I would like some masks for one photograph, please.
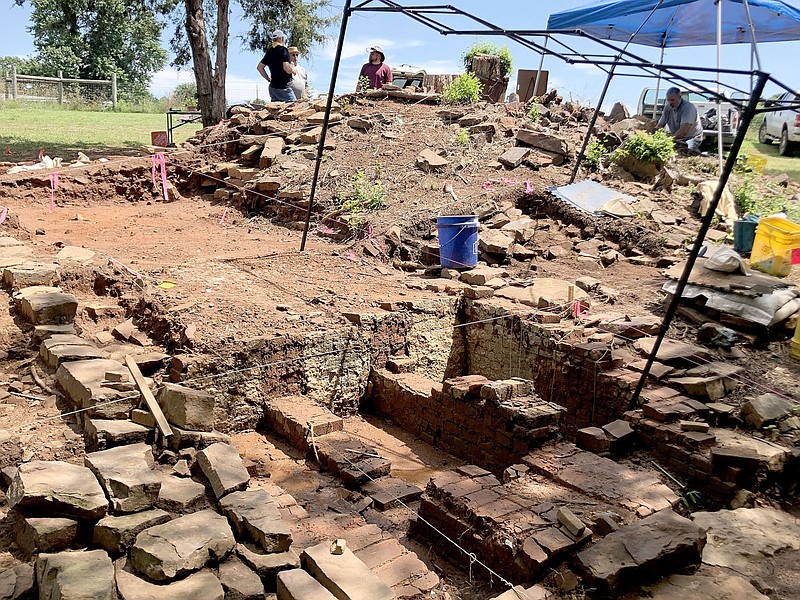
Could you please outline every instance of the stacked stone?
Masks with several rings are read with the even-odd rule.
[[[402,373],[395,374],[385,370],[374,370],[372,378],[372,404],[379,413],[388,416],[432,445],[444,448],[456,455],[491,468],[502,470],[558,433],[564,408],[541,399],[533,390],[530,382],[519,378],[494,381],[476,375],[453,378],[439,384],[414,374]]]
[[[287,103],[271,102],[259,111],[246,107],[234,107],[232,116],[225,124],[226,129],[221,134],[236,139],[226,146],[228,156],[236,160],[216,164],[200,171],[201,175],[196,181],[202,190],[214,198],[248,210],[277,216],[280,221],[299,228],[303,225],[304,212],[307,208],[306,191],[286,185],[284,178],[270,172],[280,166],[282,171],[308,172],[322,132],[321,126],[325,108],[325,99],[308,102]],[[335,125],[343,121],[339,105],[334,103],[329,125]],[[291,159],[286,154],[298,152],[306,161]],[[331,140],[326,147],[330,149],[335,147]],[[279,199],[280,203],[270,202],[271,197]],[[248,189],[258,194],[247,194]]]
[[[510,363],[519,377],[530,380],[533,388],[542,393],[548,400],[566,408],[561,420],[561,431],[568,436],[573,436],[578,429],[598,423],[606,423],[619,418],[629,407],[631,398],[639,378],[638,373],[624,366],[624,355],[610,342],[596,342],[586,343],[583,339],[583,329],[566,322],[545,323],[513,315],[503,320],[497,318],[510,313],[508,307],[492,299],[466,301],[466,320],[475,324],[465,328],[466,342],[466,371],[473,373],[480,373],[491,379],[507,378]]]
[[[591,531],[568,510],[559,509],[550,503],[537,504],[515,493],[513,487],[505,486],[490,472],[473,465],[466,465],[432,478],[423,495],[419,513],[420,519],[412,523],[411,534],[439,541],[441,535],[430,528],[430,524],[443,533],[465,550],[477,554],[482,562],[514,583],[529,581],[548,566],[572,553],[591,539]],[[444,545],[455,558],[468,564],[468,558],[449,543]],[[469,565],[472,570],[486,577],[479,565]]]

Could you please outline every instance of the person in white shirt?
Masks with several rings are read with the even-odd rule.
[[[308,95],[308,75],[306,69],[298,65],[299,52],[298,48],[294,46],[290,46],[288,49],[291,64],[295,69],[295,74],[293,75],[289,85],[293,90],[297,100],[306,99]]]

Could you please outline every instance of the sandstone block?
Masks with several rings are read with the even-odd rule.
[[[78,532],[78,522],[73,519],[52,517],[46,518],[28,517],[18,514],[14,520],[15,524],[14,531],[15,540],[20,549],[29,557],[37,552],[51,553],[60,551],[70,547],[75,543]]]
[[[167,584],[153,584],[117,567],[116,578],[120,600],[222,600],[227,597],[219,579],[210,570],[204,570],[190,575],[182,580]]]
[[[171,383],[165,383],[159,390],[156,398],[165,416],[169,422],[183,429],[199,431],[213,431],[214,413],[215,402],[214,397],[206,392]]]
[[[170,520],[170,515],[162,510],[155,509],[121,516],[106,516],[95,525],[92,538],[94,544],[104,549],[114,556],[126,551],[133,543],[138,534],[148,528],[165,523]]]
[[[284,522],[278,509],[269,493],[260,487],[251,490],[230,493],[220,500],[220,507],[222,511],[228,518],[239,539],[251,541],[266,552],[284,552],[288,549],[292,541],[288,525]]]
[[[47,462],[43,461],[33,461],[20,465],[8,491],[9,506],[31,511],[42,510],[53,516],[74,517],[80,519],[95,520],[104,516],[108,506],[108,501],[94,474],[87,468],[58,461]]]
[[[173,476],[167,476],[162,479],[162,483],[156,503],[157,507],[170,512],[182,514],[195,512],[208,507],[205,486],[190,479],[185,479]]]
[[[44,286],[25,287],[12,295],[17,309],[25,320],[32,324],[53,324],[68,323],[73,321],[77,310],[78,302],[76,297],[71,294],[63,293],[60,288]]]
[[[219,566],[219,575],[220,581],[225,592],[225,600],[262,600],[265,594],[264,587],[259,576],[252,570],[244,564],[236,556],[232,556]]]
[[[113,511],[126,513],[146,510],[154,506],[161,486],[161,479],[153,469],[154,463],[151,447],[145,444],[135,444],[133,445],[121,446],[88,454],[84,459],[85,463],[95,474],[108,495]]]
[[[756,428],[761,428],[790,415],[794,406],[794,404],[791,399],[785,398],[772,393],[765,393],[753,399],[749,400],[742,405],[741,412],[749,426]]]
[[[125,420],[87,419],[84,431],[87,451],[92,452],[123,445],[144,443],[150,431],[147,427]]]
[[[112,600],[114,596],[114,569],[110,557],[102,550],[76,552],[64,552],[56,554],[41,553],[36,560],[36,575],[39,587],[39,600]]]
[[[36,286],[42,286],[53,287],[57,286],[61,278],[59,265],[53,264],[47,264],[31,262],[26,262],[19,265],[10,266],[3,269],[3,283],[14,291],[22,288]]]
[[[293,569],[280,572],[277,577],[277,596],[278,600],[336,600],[336,598],[314,578],[302,569]]]
[[[235,546],[235,540],[226,518],[211,510],[203,510],[145,530],[138,534],[131,550],[131,565],[138,572],[155,581],[167,581],[202,568],[210,561],[218,562],[224,559]]]
[[[264,554],[256,551],[257,550],[254,546],[247,544],[238,544],[236,547],[236,554],[247,566],[256,572],[264,584],[267,590],[274,590],[276,585],[276,579],[278,574],[283,571],[291,569],[297,569],[300,565],[300,559],[297,553],[291,549],[285,552],[273,553]]]
[[[416,163],[417,167],[426,172],[431,172],[440,170],[447,166],[449,162],[431,149],[425,149],[417,156]]]
[[[73,334],[57,334],[51,336],[41,343],[39,353],[44,362],[52,369],[57,369],[62,362],[68,361],[97,359],[106,357],[106,353],[97,348],[93,343]]]
[[[21,600],[26,598],[33,597],[35,581],[35,575],[33,567],[26,563],[19,563],[0,572],[0,597],[4,600]]]
[[[301,561],[305,569],[337,598],[355,600],[394,600],[395,596],[391,589],[366,567],[347,547],[342,554],[331,554],[331,542],[324,542],[306,549],[301,556]]]
[[[208,480],[215,495],[219,499],[230,492],[243,490],[247,487],[250,477],[235,447],[224,443],[216,443],[204,449],[197,453],[196,463]]]

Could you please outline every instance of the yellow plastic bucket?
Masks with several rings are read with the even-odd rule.
[[[799,318],[796,327],[795,333],[791,341],[790,348],[790,356],[796,359],[800,360],[800,320]]]
[[[776,276],[783,277],[790,274],[792,264],[800,264],[800,225],[780,217],[767,217],[760,220],[758,224],[750,259],[750,267]]]

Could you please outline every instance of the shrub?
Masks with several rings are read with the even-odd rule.
[[[635,158],[644,163],[664,163],[675,154],[674,143],[673,139],[666,134],[663,130],[659,130],[652,134],[648,134],[645,132],[639,132],[629,137],[611,156],[613,162],[618,162],[629,156]]]
[[[468,130],[462,128],[456,133],[455,141],[457,144],[465,146],[469,144],[470,138]]]
[[[474,73],[465,73],[454,79],[452,83],[444,89],[442,100],[445,104],[473,104],[479,101],[484,88]]]
[[[528,116],[534,123],[538,123],[541,118],[541,114],[540,114],[538,106],[536,102],[530,104],[528,111]]]
[[[360,76],[358,79],[358,91],[363,92],[367,91],[370,87],[370,82],[368,76]]]
[[[584,163],[590,168],[594,170],[598,169],[602,164],[604,158],[608,156],[609,152],[605,145],[597,139],[592,139],[586,151],[584,158]]]
[[[368,210],[373,210],[381,208],[385,206],[386,198],[386,192],[384,186],[378,181],[372,183],[364,171],[359,171],[353,176],[352,187],[348,193],[340,192],[337,197],[337,203],[343,212],[352,215]]]
[[[512,64],[512,59],[510,50],[507,46],[500,47],[490,42],[484,41],[479,41],[468,47],[462,57],[465,68],[469,71],[471,70],[472,60],[476,54],[486,54],[500,57],[500,68],[502,76],[506,76],[511,72]]]

